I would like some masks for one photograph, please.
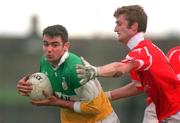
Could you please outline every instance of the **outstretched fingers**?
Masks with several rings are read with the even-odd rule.
[[[78,77],[80,78],[84,78],[86,73],[86,71],[85,66],[79,64],[77,65],[76,66],[76,72]]]
[[[89,61],[88,63],[82,56],[80,57],[83,64],[83,65],[88,66],[90,65]]]

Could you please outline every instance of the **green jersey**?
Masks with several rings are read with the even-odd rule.
[[[56,94],[61,98],[67,100],[72,100],[69,98],[76,95],[76,94],[74,90],[77,88],[78,88],[82,85],[78,82],[81,80],[77,77],[76,70],[76,64],[82,64],[80,57],[72,53],[66,52],[61,59],[57,67],[56,68],[52,67],[52,65],[46,60],[45,56],[42,56],[40,64],[40,72],[41,72],[45,73],[48,77],[52,85],[53,91]]]
[[[97,79],[91,80],[89,80],[89,82],[84,84],[80,84],[80,80],[77,76],[76,71],[76,64],[82,64],[80,57],[74,54],[66,52],[62,57],[58,64],[56,68],[52,67],[52,65],[48,63],[45,57],[43,56],[41,60],[40,67],[40,72],[42,72],[46,74],[51,82],[53,89],[54,93],[60,98],[64,100],[71,100],[75,101],[73,107],[73,112],[71,109],[61,108],[61,122],[64,123],[95,123],[109,117],[112,111],[112,107],[106,95],[102,89],[100,84],[98,80]]]

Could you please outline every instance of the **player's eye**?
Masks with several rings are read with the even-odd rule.
[[[43,41],[43,44],[46,48],[49,44],[47,42]]]
[[[119,23],[116,24],[119,26],[121,26],[123,24],[119,22]]]
[[[54,48],[58,47],[59,46],[61,45],[58,43],[53,43],[50,45]]]
[[[123,25],[122,24],[120,21],[116,21],[116,25],[119,26]]]

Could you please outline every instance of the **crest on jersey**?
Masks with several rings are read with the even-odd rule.
[[[65,77],[62,77],[62,88],[65,90],[69,89],[68,88],[67,82],[65,81]]]
[[[45,75],[48,76],[48,74],[49,73],[45,72]]]

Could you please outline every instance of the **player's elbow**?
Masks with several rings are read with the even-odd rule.
[[[115,68],[114,67],[116,74],[117,78],[118,77],[122,75],[123,74],[125,74],[129,72],[136,67],[136,63],[134,62],[123,63],[121,62],[117,62]]]
[[[120,62],[116,62],[112,63],[113,65],[113,69],[112,70],[114,74],[113,73],[113,77],[119,77],[125,73],[127,72],[123,69],[122,70],[123,66],[121,65],[124,65]]]
[[[77,101],[74,105],[74,111],[80,113],[93,115],[97,115],[97,114],[101,113],[101,110],[102,112],[101,106],[93,105],[90,103],[77,103]]]
[[[91,106],[93,105],[88,105],[87,107],[87,105],[83,107],[83,105],[81,105],[82,112],[87,114],[96,115],[100,113],[101,113],[102,110],[100,106],[94,106],[96,105]]]

